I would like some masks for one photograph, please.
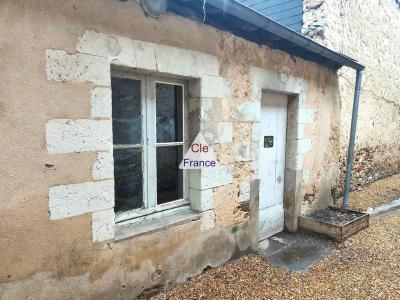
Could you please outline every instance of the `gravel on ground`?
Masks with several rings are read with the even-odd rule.
[[[349,208],[356,210],[360,210],[364,211],[368,208],[390,203],[392,201],[400,198],[400,173],[374,182],[362,188],[361,190],[350,193]],[[343,198],[341,197],[336,200],[336,205],[340,206],[342,204]]]
[[[342,243],[336,244],[333,253],[321,262],[305,272],[299,272],[291,271],[272,266],[260,256],[255,254],[243,256],[193,278],[169,291],[158,294],[152,299],[400,299],[400,210],[393,214],[387,215],[377,219],[367,228],[359,232]],[[361,210],[390,202],[400,197],[400,174],[376,182],[359,191],[351,193],[350,208]]]
[[[255,254],[243,256],[222,266],[210,270],[167,292],[159,294],[153,299],[400,299],[400,214],[386,216],[377,220],[367,228],[340,244],[336,244],[335,249],[330,256],[306,272],[300,272],[290,271],[273,266]]]

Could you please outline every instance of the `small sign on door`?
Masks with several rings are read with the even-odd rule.
[[[274,143],[274,137],[272,136],[264,136],[264,148],[272,148]]]

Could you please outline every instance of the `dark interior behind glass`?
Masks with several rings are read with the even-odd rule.
[[[160,83],[156,83],[156,107],[157,143],[164,143],[183,142],[183,87],[178,85]],[[166,146],[157,146],[157,204],[165,203],[183,198],[183,174],[179,167],[183,154],[183,145],[174,145]]]
[[[115,206],[114,211],[119,212],[139,208],[143,206],[143,190],[142,185],[143,181],[142,164],[142,147],[133,144],[142,144],[141,92],[141,84],[139,80],[114,77],[112,79],[112,120],[113,124],[114,164],[115,196]]]

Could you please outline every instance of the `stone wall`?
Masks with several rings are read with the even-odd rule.
[[[366,66],[363,77],[356,144],[356,149],[352,180],[352,188],[360,187],[375,180],[400,171],[400,62],[400,8],[396,1],[364,0],[337,1],[329,0],[304,0],[303,34],[339,52],[356,59]],[[339,81],[341,101],[340,150],[340,163],[341,173],[338,190],[340,195],[344,184],[345,168],[353,98],[354,93],[355,71],[344,67],[339,73]]]
[[[250,248],[252,217],[251,184],[257,177],[257,128],[260,115],[259,97],[264,87],[297,94],[298,108],[291,117],[295,135],[291,136],[293,148],[298,152],[288,154],[296,182],[296,193],[302,202],[296,203],[304,213],[332,202],[331,191],[337,179],[339,109],[337,76],[332,70],[269,48],[251,43],[226,32],[170,14],[157,19],[146,17],[137,1],[122,2],[105,0],[75,1],[39,0],[34,3],[6,0],[0,3],[0,44],[2,77],[0,81],[0,129],[2,133],[0,162],[0,299],[39,298],[112,298],[118,295],[123,299],[136,296],[149,289],[171,286],[199,273],[209,266],[217,266]],[[202,130],[211,142],[221,167],[217,171],[197,170],[190,182],[192,204],[201,216],[195,220],[159,231],[120,241],[114,241],[114,219],[113,170],[111,144],[110,65],[177,76],[189,80],[191,105],[192,130]],[[254,74],[261,74],[265,80],[254,85]]]

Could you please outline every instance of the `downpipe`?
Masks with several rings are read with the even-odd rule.
[[[354,152],[356,133],[359,106],[360,98],[361,86],[362,74],[362,70],[357,70],[354,96],[353,105],[350,134],[348,150],[347,158],[346,173],[344,196],[342,206],[344,208],[348,208],[349,204],[350,183],[352,171]]]

